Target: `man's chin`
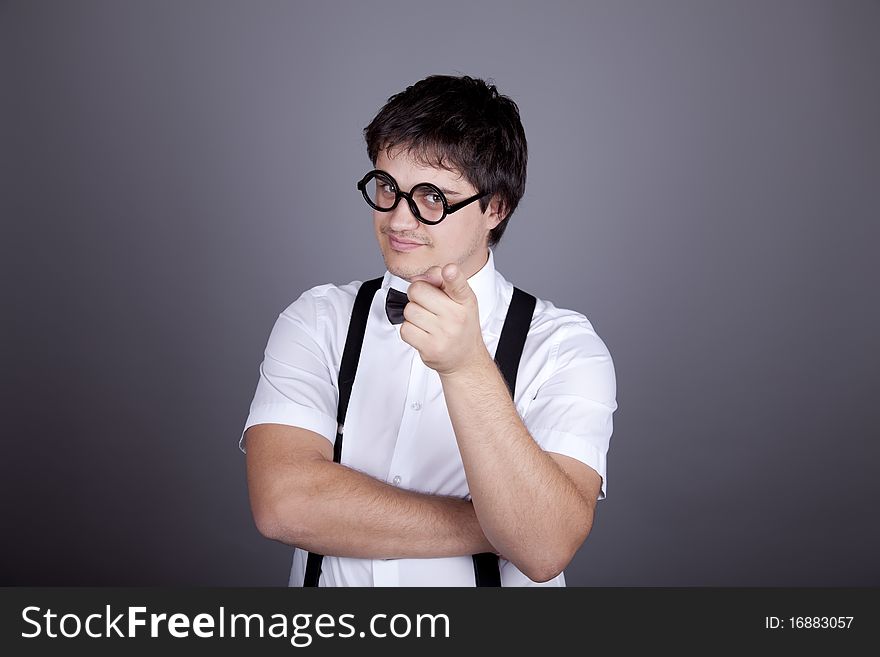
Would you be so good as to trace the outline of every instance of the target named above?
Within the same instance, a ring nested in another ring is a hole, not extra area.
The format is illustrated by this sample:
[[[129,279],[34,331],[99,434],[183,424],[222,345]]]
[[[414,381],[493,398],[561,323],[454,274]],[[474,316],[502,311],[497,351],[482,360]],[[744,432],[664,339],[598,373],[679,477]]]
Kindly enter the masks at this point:
[[[414,277],[423,277],[430,266],[417,268],[413,266],[405,267],[400,265],[400,260],[397,256],[402,255],[392,251],[389,253],[383,252],[383,257],[386,267],[390,273],[400,278],[411,282]]]
[[[407,269],[395,266],[389,266],[386,261],[386,267],[390,273],[409,282],[416,280],[428,279],[424,269],[419,270]]]

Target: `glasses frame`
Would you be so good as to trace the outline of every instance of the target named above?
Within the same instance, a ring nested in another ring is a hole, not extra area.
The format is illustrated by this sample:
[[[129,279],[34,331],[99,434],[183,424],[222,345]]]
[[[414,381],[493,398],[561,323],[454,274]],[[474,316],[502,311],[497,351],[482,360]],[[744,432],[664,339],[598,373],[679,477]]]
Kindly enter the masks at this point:
[[[427,182],[418,183],[408,192],[402,191],[396,180],[386,171],[375,169],[370,171],[357,183],[357,187],[361,192],[366,202],[373,208],[381,212],[390,212],[396,208],[401,198],[405,198],[412,213],[421,223],[429,225],[436,225],[445,219],[447,215],[454,213],[471,203],[487,195],[490,192],[484,191],[453,204],[449,203],[444,193],[434,184]],[[420,214],[417,205],[413,199],[412,194],[415,188],[426,186],[437,192],[442,201],[443,213],[439,219],[434,221],[423,218]],[[366,186],[372,177],[377,177],[378,173],[390,180],[394,185],[396,196],[390,208],[380,208],[370,199]]]

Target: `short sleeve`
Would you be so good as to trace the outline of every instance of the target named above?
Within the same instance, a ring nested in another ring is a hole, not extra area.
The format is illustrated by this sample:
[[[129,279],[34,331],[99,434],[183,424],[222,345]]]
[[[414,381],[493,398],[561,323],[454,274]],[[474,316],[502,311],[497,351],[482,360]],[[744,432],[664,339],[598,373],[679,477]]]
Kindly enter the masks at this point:
[[[260,368],[257,386],[239,442],[239,449],[246,454],[245,431],[251,426],[263,423],[275,423],[301,427],[320,434],[333,444],[335,440],[338,392],[334,375],[327,363],[326,351],[318,341],[319,325],[324,319],[324,301],[313,289],[305,292],[279,315],[271,331]]]
[[[559,329],[560,340],[551,347],[549,377],[540,385],[523,418],[524,423],[533,438],[546,451],[558,453],[577,459],[594,469],[602,479],[598,501],[606,498],[606,459],[613,427],[612,416],[617,407],[616,396],[616,378],[612,358],[605,344],[594,331],[589,322],[585,321],[565,324]]]

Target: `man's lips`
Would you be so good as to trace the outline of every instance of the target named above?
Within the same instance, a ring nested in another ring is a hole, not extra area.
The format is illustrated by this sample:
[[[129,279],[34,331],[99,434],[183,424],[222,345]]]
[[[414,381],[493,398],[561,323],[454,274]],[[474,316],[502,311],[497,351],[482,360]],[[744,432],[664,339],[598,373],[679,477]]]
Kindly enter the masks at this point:
[[[402,251],[411,251],[416,249],[419,247],[424,245],[423,243],[406,240],[399,240],[389,235],[388,237],[390,244],[395,250]]]

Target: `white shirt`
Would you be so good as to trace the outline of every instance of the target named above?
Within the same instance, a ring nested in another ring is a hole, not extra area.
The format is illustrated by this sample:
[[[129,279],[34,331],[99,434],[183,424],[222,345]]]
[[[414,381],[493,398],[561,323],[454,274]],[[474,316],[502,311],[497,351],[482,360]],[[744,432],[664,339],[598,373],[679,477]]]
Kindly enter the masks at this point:
[[[406,292],[410,283],[386,271],[381,286],[372,300],[357,372],[345,420],[342,463],[385,482],[419,492],[469,498],[469,489],[438,373],[424,364],[416,349],[400,338],[400,324],[391,324],[384,312],[388,286]],[[598,501],[606,497],[606,456],[612,431],[612,416],[617,407],[615,371],[609,351],[583,313],[555,307],[552,302],[538,299],[518,370],[514,403],[531,436],[543,449],[576,458],[594,469],[603,478]],[[337,378],[355,297],[362,280],[343,285],[325,284],[308,289],[279,315],[268,340],[256,390],[239,444],[243,452],[244,430],[259,423],[277,423],[306,428],[335,442],[338,393]],[[326,556],[323,560],[319,586],[475,586],[473,562],[470,556],[423,559],[372,559]],[[477,298],[484,342],[493,358],[514,287],[496,269],[491,248],[486,264],[468,280]],[[540,585],[527,578],[513,563],[500,559],[502,586],[565,586],[564,573]],[[288,585],[302,586],[308,552],[295,547]]]

